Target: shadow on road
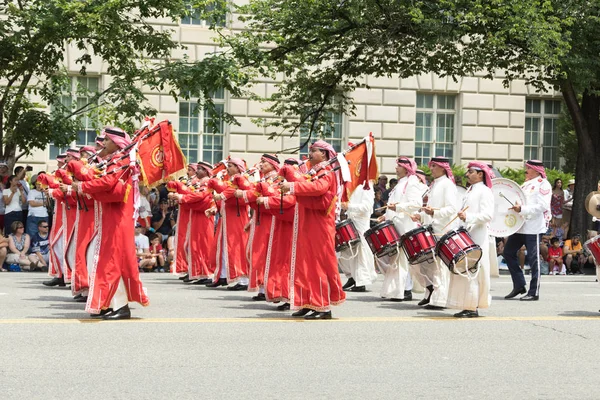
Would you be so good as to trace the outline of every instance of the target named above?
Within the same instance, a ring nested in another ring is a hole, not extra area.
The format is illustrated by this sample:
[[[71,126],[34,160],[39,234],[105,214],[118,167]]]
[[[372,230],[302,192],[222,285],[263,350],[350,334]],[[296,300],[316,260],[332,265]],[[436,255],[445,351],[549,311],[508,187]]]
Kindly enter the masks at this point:
[[[600,314],[599,312],[587,311],[568,311],[557,314],[560,316],[567,317],[599,317],[600,319]]]

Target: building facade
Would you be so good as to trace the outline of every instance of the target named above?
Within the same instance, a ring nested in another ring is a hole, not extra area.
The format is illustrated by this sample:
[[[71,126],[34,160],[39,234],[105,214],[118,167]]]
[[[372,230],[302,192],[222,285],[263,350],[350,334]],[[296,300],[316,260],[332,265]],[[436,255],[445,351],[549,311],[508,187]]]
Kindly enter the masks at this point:
[[[353,94],[356,105],[355,115],[331,115],[334,123],[328,139],[339,150],[346,149],[348,141],[356,141],[372,132],[376,140],[376,149],[381,173],[394,174],[395,158],[400,155],[414,157],[419,164],[425,164],[432,157],[438,155],[448,156],[456,164],[465,164],[470,160],[477,159],[491,162],[498,168],[511,167],[520,168],[526,159],[542,159],[547,167],[559,168],[557,123],[561,108],[561,94],[553,91],[541,95],[522,81],[514,81],[504,88],[501,75],[492,80],[484,79],[484,74],[459,78],[456,82],[451,78],[441,78],[431,73],[404,79],[397,77],[364,77],[364,83],[371,89],[357,88]],[[213,163],[230,154],[245,158],[252,166],[264,152],[278,152],[299,146],[302,138],[285,136],[270,141],[268,129],[256,126],[251,119],[272,116],[264,111],[265,104],[245,98],[233,98],[226,92],[215,93],[214,98],[219,107],[235,116],[240,126],[220,124],[219,132],[211,129],[207,123],[210,116],[202,110],[197,110],[195,101],[178,101],[168,94],[147,91],[148,102],[158,110],[157,120],[169,119],[173,124],[183,150],[191,163],[201,160]],[[177,25],[168,20],[153,21],[164,29],[173,29],[173,37],[187,47],[172,54],[175,59],[186,56],[193,60],[199,59],[218,50],[212,39],[213,32],[206,27],[205,21],[192,17],[185,17]],[[72,46],[65,52],[65,64],[73,76],[73,87],[71,93],[65,93],[64,101],[85,104],[87,98],[76,94],[78,85],[93,91],[106,89],[111,83],[111,77],[104,74],[101,60],[95,60],[85,77],[77,76],[80,66],[75,63],[81,52]],[[46,150],[36,152],[19,163],[38,164],[35,170],[55,167],[54,158],[63,150],[51,144]],[[84,118],[84,126],[73,145],[92,144],[99,126],[92,115]],[[254,83],[252,91],[262,97],[270,96],[276,89],[276,81],[261,80]],[[228,27],[234,31],[244,28],[233,16],[228,22]]]

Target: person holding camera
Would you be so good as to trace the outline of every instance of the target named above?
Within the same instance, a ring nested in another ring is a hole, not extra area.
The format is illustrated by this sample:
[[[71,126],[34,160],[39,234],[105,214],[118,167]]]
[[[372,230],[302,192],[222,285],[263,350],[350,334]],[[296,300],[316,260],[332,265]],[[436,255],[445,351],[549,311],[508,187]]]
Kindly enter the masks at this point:
[[[175,224],[176,220],[176,216],[174,211],[169,211],[169,201],[166,199],[161,199],[159,204],[159,208],[153,214],[151,222],[153,228],[155,232],[159,237],[160,243],[164,243],[167,239],[171,233],[172,228]]]
[[[23,217],[22,208],[22,204],[27,202],[23,185],[19,182],[19,178],[15,175],[11,175],[8,180],[8,188],[3,190],[3,198],[5,205],[5,227],[12,227],[12,223],[16,221],[22,221]],[[4,232],[6,234],[11,232]]]

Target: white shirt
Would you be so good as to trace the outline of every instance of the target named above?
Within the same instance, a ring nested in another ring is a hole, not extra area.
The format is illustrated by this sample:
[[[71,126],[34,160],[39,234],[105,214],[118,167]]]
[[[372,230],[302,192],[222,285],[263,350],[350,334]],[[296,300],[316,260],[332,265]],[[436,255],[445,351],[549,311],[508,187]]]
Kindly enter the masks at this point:
[[[456,219],[452,224],[448,225],[451,220],[456,216],[458,211],[456,202],[458,197],[456,185],[445,175],[435,179],[431,185],[427,203],[428,207],[437,208],[431,217],[422,211],[421,216],[424,225],[431,224],[435,233],[444,233],[455,228],[459,225]]]
[[[396,212],[387,208],[385,216],[386,220],[392,220],[396,228],[401,235],[417,227],[417,223],[411,220],[410,215],[415,213],[422,205],[422,195],[423,191],[418,177],[413,175],[400,178],[397,184],[391,191],[388,200],[388,204],[392,203],[396,204]]]
[[[538,177],[525,182],[521,187],[525,195],[526,203],[522,205],[520,214],[525,218],[525,223],[517,233],[524,234],[535,234],[546,233],[549,220],[551,219],[551,211],[550,207],[552,196],[552,187],[548,180]]]
[[[5,205],[5,214],[12,212],[22,211],[21,204],[21,193],[19,189],[17,189],[12,198],[10,203]],[[11,189],[4,189],[3,192],[3,196],[5,196],[10,197],[12,193]]]
[[[352,220],[357,230],[363,235],[370,227],[370,217],[373,212],[374,196],[374,191],[371,184],[370,189],[364,189],[362,183],[353,192],[349,199],[347,212],[348,218]]]
[[[482,181],[470,186],[466,193],[463,207],[469,207],[465,212],[466,217],[464,222],[461,221],[461,225],[469,232],[474,242],[482,246],[487,239],[488,235],[488,223],[493,219],[494,211],[494,196],[492,191]]]
[[[137,253],[140,253],[144,250],[148,250],[149,248],[149,240],[147,236],[142,234],[137,234],[134,236],[135,240],[135,244],[137,251]]]
[[[48,217],[48,213],[46,207],[44,205],[35,207],[30,205],[29,207],[28,216],[37,217]],[[36,201],[43,202],[45,196],[41,192],[36,189],[32,189],[27,196],[27,201]]]
[[[150,204],[146,196],[141,195],[140,197],[139,214],[140,218],[152,217],[152,212]]]

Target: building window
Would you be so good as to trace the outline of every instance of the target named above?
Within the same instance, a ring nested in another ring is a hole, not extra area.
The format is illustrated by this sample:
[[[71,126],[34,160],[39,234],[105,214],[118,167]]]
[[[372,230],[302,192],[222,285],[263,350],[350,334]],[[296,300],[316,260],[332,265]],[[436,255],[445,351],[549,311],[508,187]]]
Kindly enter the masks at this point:
[[[195,163],[199,161],[207,162],[214,164],[223,159],[224,147],[224,132],[225,126],[222,119],[220,119],[214,123],[210,115],[207,110],[199,110],[197,100],[179,102],[179,127],[178,138],[180,146],[189,163]],[[213,99],[217,112],[221,114],[225,111],[225,95],[224,90],[220,90],[213,95]],[[202,111],[202,118],[200,118],[200,111]]]
[[[186,6],[188,13],[181,18],[181,25],[192,25],[196,26],[209,27],[213,25],[224,27],[226,24],[226,11],[223,6],[223,1],[216,0],[210,4],[206,6],[205,11],[206,13],[210,13],[210,19],[201,19],[201,13],[192,3],[192,1],[186,0]],[[216,9],[221,9],[223,12],[212,13]]]
[[[456,96],[452,95],[422,94],[420,92],[417,96],[416,131],[415,134],[415,160],[418,165],[427,164],[433,156],[441,156],[449,158],[451,163],[453,163],[455,139]]]
[[[559,168],[558,139],[558,120],[560,116],[561,108],[561,101],[557,100],[527,99],[526,104],[525,132],[524,155],[527,160],[534,159],[541,160],[546,168]]]
[[[81,109],[90,104],[92,104],[91,110],[72,117],[80,120],[80,127],[74,144],[78,146],[90,145],[94,145],[97,134],[97,130],[99,127],[99,119],[93,104],[97,104],[97,99],[92,98],[99,93],[99,77],[73,77],[71,80],[71,88],[65,88],[65,92],[61,99],[61,103],[66,109],[72,111]],[[49,156],[51,160],[55,159],[60,153],[64,153],[68,147],[58,147],[50,143],[49,150]]]
[[[299,153],[300,157],[308,156],[310,144],[320,138],[332,145],[336,152],[341,152],[344,140],[343,129],[343,114],[339,113],[329,112],[328,118],[331,122],[331,126],[324,126],[322,132],[313,133],[309,142],[306,146],[300,149]],[[309,136],[309,133],[307,129],[300,129],[300,146],[304,145]]]

